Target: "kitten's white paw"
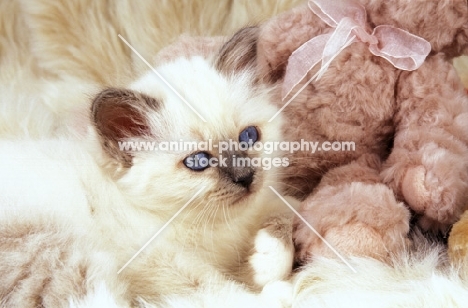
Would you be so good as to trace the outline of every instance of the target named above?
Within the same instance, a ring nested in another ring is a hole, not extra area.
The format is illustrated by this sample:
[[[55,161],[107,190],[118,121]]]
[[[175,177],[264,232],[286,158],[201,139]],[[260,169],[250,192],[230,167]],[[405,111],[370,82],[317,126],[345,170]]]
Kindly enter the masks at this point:
[[[260,295],[264,303],[267,304],[267,307],[279,307],[277,308],[291,307],[293,300],[293,287],[290,282],[282,281],[276,281],[267,284],[263,289]]]
[[[292,270],[294,252],[294,248],[292,244],[292,240],[287,236],[281,237],[275,237],[271,231],[270,227],[262,228],[256,235],[254,247],[255,251],[250,257],[249,262],[254,272],[253,277],[255,283],[259,286],[264,286],[268,283],[280,280],[287,279]]]
[[[109,290],[104,282],[102,282],[97,286],[95,290],[86,295],[83,299],[79,300],[75,300],[70,297],[69,300],[69,308],[99,308],[103,307],[110,308],[126,308],[130,307],[126,305],[121,305],[117,304],[117,300],[115,295]]]

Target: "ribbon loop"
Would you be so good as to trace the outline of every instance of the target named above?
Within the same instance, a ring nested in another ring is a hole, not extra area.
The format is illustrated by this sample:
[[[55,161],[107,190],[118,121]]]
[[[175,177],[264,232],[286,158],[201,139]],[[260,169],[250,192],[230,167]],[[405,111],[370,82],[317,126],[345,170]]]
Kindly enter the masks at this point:
[[[366,10],[361,4],[353,0],[309,0],[309,7],[315,14],[331,27],[335,28],[333,33],[320,35],[309,40],[292,53],[288,61],[282,91],[284,100],[299,82],[300,83],[317,64],[321,61],[321,67],[308,82],[319,79],[342,50],[357,41],[369,44],[369,51],[376,56],[383,57],[398,69],[412,71],[420,67],[431,50],[431,44],[423,39],[404,30],[387,25],[377,26],[370,35],[366,29]]]

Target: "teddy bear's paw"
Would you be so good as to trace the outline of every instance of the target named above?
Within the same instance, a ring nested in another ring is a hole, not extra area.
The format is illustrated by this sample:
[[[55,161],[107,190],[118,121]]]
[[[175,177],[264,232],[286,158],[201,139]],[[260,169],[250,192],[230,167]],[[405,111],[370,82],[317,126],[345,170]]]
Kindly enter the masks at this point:
[[[408,204],[416,213],[420,218],[418,223],[424,230],[438,230],[443,231],[457,220],[467,205],[468,189],[467,183],[458,177],[458,182],[453,176],[457,176],[458,170],[453,170],[449,172],[446,170],[429,170],[422,166],[417,166],[407,170],[402,182],[402,194]]]
[[[385,261],[389,257],[390,253],[396,251],[396,245],[400,249],[409,244],[408,240],[402,235],[400,245],[397,244],[392,240],[388,238],[378,230],[361,222],[358,222],[328,229],[320,238],[315,239],[312,235],[308,234],[305,240],[304,235],[308,232],[298,231],[294,239],[297,251],[295,257],[297,264],[304,264],[311,261],[311,256],[322,256],[332,258],[347,256],[362,256],[371,257]]]
[[[346,255],[365,256],[386,260],[393,254],[405,248],[408,243],[407,234],[409,230],[409,212],[402,202],[397,202],[392,191],[386,185],[359,183],[355,182],[337,187],[324,188],[304,201],[301,207],[301,216],[308,224],[298,218],[294,221],[293,230],[293,238],[296,249],[295,261],[300,264],[308,263],[313,256],[338,257]]]
[[[268,224],[257,233],[254,244],[254,251],[249,259],[249,263],[253,271],[253,279],[255,284],[262,287],[271,282],[286,279],[290,274],[292,270],[294,251],[294,247],[292,241],[292,230],[290,218],[284,220],[285,225],[275,220]]]

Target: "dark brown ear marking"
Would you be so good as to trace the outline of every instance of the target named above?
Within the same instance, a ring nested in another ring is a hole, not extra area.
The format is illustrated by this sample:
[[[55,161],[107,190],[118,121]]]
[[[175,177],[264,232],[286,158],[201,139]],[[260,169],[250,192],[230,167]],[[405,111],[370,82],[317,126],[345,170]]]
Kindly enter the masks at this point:
[[[215,68],[225,74],[231,74],[234,72],[252,67],[256,64],[257,50],[257,44],[259,31],[259,27],[247,27],[240,30],[227,42],[223,45],[219,52],[215,61]]]
[[[139,93],[126,89],[108,88],[99,93],[92,102],[92,107],[91,114],[93,122],[100,137],[102,145],[106,152],[127,167],[131,167],[132,158],[129,152],[120,150],[118,142],[128,138],[144,136],[151,134],[150,128],[147,122],[147,113],[152,110],[158,111],[161,103],[155,99]]]

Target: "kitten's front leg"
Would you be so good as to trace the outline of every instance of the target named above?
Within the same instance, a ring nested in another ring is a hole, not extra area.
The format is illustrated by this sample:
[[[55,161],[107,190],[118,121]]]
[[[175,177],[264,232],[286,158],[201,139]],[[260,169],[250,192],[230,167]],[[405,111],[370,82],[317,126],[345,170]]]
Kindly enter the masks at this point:
[[[252,271],[252,282],[255,287],[262,290],[260,296],[266,302],[272,301],[270,306],[279,304],[283,307],[288,307],[292,304],[293,294],[292,284],[287,281],[292,271],[294,256],[294,247],[292,239],[292,229],[293,213],[289,210],[285,204],[279,204],[283,202],[278,200],[278,206],[283,207],[283,212],[269,217],[264,221],[261,229],[257,233],[254,240],[252,252],[248,260],[249,266]],[[295,200],[288,200],[293,204],[299,203]]]
[[[268,218],[264,223],[262,227],[257,233],[254,241],[254,245],[252,253],[249,258],[249,264],[253,272],[253,282],[255,286],[262,288],[269,283],[276,281],[285,280],[288,278],[292,270],[294,255],[294,247],[292,239],[292,213],[282,213],[282,214]]]
[[[274,283],[282,283],[289,278],[292,271],[294,256],[294,245],[292,239],[292,229],[293,213],[283,201],[276,197],[268,202],[259,219],[262,223],[254,238],[252,252],[249,257],[248,262],[250,268],[252,272],[252,283],[256,288],[263,289],[263,293],[268,292],[275,289]],[[296,209],[300,202],[287,196],[287,202]],[[278,287],[283,290],[288,288]],[[269,214],[265,218],[265,213]]]

